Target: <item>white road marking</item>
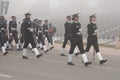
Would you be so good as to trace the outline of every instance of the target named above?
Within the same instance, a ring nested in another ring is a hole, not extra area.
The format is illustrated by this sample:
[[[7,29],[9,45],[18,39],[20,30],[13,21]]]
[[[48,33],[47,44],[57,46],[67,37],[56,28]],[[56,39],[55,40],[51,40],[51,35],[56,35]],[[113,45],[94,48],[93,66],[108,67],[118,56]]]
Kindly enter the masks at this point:
[[[0,73],[1,78],[2,77],[9,78],[14,77],[12,76]]]

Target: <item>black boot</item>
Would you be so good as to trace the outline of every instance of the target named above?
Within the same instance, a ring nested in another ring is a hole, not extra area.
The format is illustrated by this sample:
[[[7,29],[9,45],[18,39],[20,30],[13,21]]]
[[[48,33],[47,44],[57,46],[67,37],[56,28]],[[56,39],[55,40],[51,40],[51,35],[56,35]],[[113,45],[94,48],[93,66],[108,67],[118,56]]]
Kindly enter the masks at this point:
[[[103,63],[107,62],[107,59],[103,60],[101,60],[100,63],[100,65],[105,64]]]
[[[11,49],[13,48],[9,49],[11,51],[14,49]]]
[[[68,65],[74,66],[75,64],[71,62],[68,62]]]
[[[51,51],[54,47],[50,47]]]
[[[87,66],[93,63],[91,62],[87,62],[83,65]]]
[[[19,49],[16,50],[19,51],[20,51],[20,47]]]
[[[40,54],[35,57],[39,58],[43,56],[43,55],[44,54]]]
[[[50,50],[47,50],[43,53],[46,53]]]
[[[21,57],[24,59],[28,59],[28,57],[26,56]]]
[[[45,49],[43,48],[43,47],[39,49],[41,50]]]
[[[75,57],[76,56],[80,55],[79,51],[78,53],[75,53]]]
[[[6,52],[3,54],[4,56],[8,54],[8,52]]]
[[[67,56],[63,53],[59,54],[62,56]]]

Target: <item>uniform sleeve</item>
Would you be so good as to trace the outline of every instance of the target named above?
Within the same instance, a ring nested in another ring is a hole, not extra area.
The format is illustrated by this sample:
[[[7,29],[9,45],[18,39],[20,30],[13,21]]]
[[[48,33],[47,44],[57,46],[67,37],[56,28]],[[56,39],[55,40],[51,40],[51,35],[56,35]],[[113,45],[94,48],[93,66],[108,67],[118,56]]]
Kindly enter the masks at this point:
[[[48,29],[48,25],[45,25],[44,23],[43,28],[44,33],[46,29],[47,31]]]
[[[98,33],[98,30],[97,25],[95,25],[96,27],[94,32],[97,33]]]
[[[7,32],[7,20],[5,20],[5,25],[4,26]]]
[[[9,23],[9,33],[11,33],[11,20]]]
[[[67,23],[64,24],[65,34],[67,31],[67,26],[66,28],[67,24]]]
[[[27,29],[26,26],[26,22],[24,21],[21,25],[21,30],[20,28],[21,34],[24,34],[25,33],[25,29]]]
[[[88,31],[88,35],[92,35],[93,33],[93,32],[92,28],[90,24],[87,25]]]
[[[71,30],[71,34],[76,34],[77,32],[76,27],[75,29],[75,24],[73,22],[72,24],[70,32]]]
[[[45,30],[45,24],[43,24],[43,33]]]

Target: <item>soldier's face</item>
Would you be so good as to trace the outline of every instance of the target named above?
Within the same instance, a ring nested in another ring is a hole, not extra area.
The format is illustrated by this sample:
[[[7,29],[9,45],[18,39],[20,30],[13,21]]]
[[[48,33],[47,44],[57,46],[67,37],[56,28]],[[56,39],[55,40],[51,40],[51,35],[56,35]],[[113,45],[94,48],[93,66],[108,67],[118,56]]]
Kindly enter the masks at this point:
[[[46,24],[48,24],[48,21],[45,21]]]
[[[69,17],[69,18],[66,19],[69,21],[73,20]]]
[[[93,17],[92,20],[93,21],[95,22],[96,21],[96,17]]]
[[[4,17],[1,17],[0,19],[3,20],[4,20]]]
[[[75,17],[75,21],[79,21],[79,17]]]
[[[27,15],[27,19],[28,17],[30,20],[31,16],[32,15]]]
[[[12,18],[13,21],[17,20],[15,19],[17,18]]]
[[[42,21],[39,21],[39,24],[42,24]]]

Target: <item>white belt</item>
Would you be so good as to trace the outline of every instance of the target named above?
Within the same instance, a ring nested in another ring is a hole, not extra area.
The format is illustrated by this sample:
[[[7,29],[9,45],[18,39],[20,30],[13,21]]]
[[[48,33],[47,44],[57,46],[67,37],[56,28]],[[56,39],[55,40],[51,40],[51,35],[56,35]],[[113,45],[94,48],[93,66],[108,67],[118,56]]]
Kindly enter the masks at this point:
[[[16,30],[16,28],[11,28],[11,30]]]
[[[39,33],[42,33],[42,31],[39,31]]]
[[[1,30],[5,30],[5,28],[1,28]]]
[[[45,32],[48,32],[48,30],[45,30]]]
[[[77,33],[75,34],[77,35],[81,35],[83,33],[79,32]]]

